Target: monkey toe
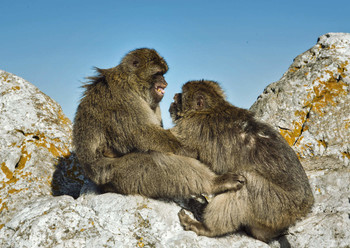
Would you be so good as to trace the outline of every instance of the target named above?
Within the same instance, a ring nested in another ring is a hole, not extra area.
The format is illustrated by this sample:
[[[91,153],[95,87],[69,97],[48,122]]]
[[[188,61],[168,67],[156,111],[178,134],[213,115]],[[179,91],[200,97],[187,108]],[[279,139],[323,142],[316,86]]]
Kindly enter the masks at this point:
[[[187,220],[189,216],[187,215],[184,209],[181,209],[178,214],[179,220],[180,218],[180,222],[183,226],[183,224],[185,221],[186,220]]]
[[[183,208],[182,210],[179,211],[178,215],[180,222],[181,225],[183,226],[184,230],[188,231],[191,230],[191,226],[192,226],[191,224],[193,220],[191,218],[186,212]]]
[[[186,213],[184,209],[181,209],[178,214],[179,220],[180,220],[180,224],[182,225],[185,230],[186,230],[187,223],[186,220],[188,219],[188,215]]]
[[[195,221],[188,215],[186,213],[184,209],[182,209],[178,214],[179,219],[182,226],[185,231],[195,231],[194,228],[194,223]]]

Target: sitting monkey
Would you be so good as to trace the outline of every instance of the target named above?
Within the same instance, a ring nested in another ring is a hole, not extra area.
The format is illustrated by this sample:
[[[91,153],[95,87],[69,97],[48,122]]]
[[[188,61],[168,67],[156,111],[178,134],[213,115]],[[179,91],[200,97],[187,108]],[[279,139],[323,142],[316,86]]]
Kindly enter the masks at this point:
[[[189,198],[193,195],[210,194],[237,188],[237,176],[229,174],[224,176],[213,173],[207,166],[192,158],[177,155],[182,149],[182,145],[170,131],[162,128],[162,124],[159,105],[167,85],[163,75],[167,72],[168,66],[164,59],[153,49],[142,48],[131,51],[124,57],[118,66],[108,69],[97,69],[98,75],[90,78],[91,81],[84,86],[85,91],[76,112],[73,128],[73,143],[76,154],[85,174],[89,178],[104,191],[126,194],[137,194],[154,198]]]
[[[224,92],[216,82],[203,80],[187,82],[182,88],[182,93],[176,94],[169,110],[175,125],[172,131],[185,147],[188,155],[199,160],[219,175],[229,172],[245,177],[246,181],[243,187],[236,192],[232,191],[215,196],[204,209],[202,221],[194,220],[182,210],[179,213],[180,222],[186,230],[192,230],[198,234],[211,237],[224,235],[243,229],[257,239],[267,242],[280,235],[298,220],[309,212],[314,202],[313,195],[306,175],[295,153],[280,134],[268,125],[255,119],[252,113],[247,110],[236,107],[225,100]]]

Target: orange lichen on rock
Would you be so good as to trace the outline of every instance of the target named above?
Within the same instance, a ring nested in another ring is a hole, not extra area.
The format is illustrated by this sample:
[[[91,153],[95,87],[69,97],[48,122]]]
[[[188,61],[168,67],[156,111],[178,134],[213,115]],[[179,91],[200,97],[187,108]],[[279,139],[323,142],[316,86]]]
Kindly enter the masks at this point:
[[[4,71],[1,75],[2,77],[2,81],[5,82],[9,82],[11,81],[7,79],[9,78],[9,73],[5,72]]]
[[[69,156],[70,154],[69,148],[66,145],[62,148],[56,146],[55,143],[60,144],[62,144],[62,142],[59,138],[55,138],[51,139],[47,138],[44,133],[37,132],[35,133],[26,133],[25,136],[28,137],[28,136],[33,138],[29,140],[26,142],[33,143],[38,147],[41,147],[47,149],[54,157],[65,156]],[[26,153],[25,152],[22,147],[22,154]],[[22,146],[25,147],[25,146],[26,145]]]
[[[345,129],[349,129],[350,125],[350,119],[348,119],[344,121],[345,123]]]
[[[350,153],[346,152],[342,152],[343,159],[344,158],[346,158],[350,160]]]
[[[0,213],[4,210],[8,210],[7,202],[4,202],[0,201],[1,206],[0,209]]]
[[[21,154],[22,154],[18,163],[17,168],[18,170],[22,170],[25,166],[26,163],[31,159],[31,155],[26,149],[26,145],[23,145],[22,148]]]
[[[20,90],[20,87],[18,86],[13,86],[11,89],[15,91],[18,90]]]
[[[337,98],[342,95],[347,95],[347,89],[346,91],[347,85],[341,80],[336,78],[332,71],[326,70],[325,72],[329,74],[330,78],[326,81],[321,80],[322,77],[316,79],[311,83],[314,85],[310,91],[307,95],[307,99],[304,103],[304,105],[310,107],[313,111],[321,116],[325,115],[324,114],[324,110],[327,105],[336,106],[337,104]]]
[[[347,68],[345,68],[349,65],[349,61],[345,61],[343,64],[342,62],[338,68],[338,72],[343,78],[347,76],[345,73],[347,70]]]
[[[71,123],[70,119],[65,116],[61,109],[60,109],[58,113],[58,117],[62,122],[64,125],[69,124]]]
[[[310,148],[304,143],[302,148],[300,145],[303,138],[303,132],[307,130],[307,124],[309,113],[314,113],[315,113],[321,117],[324,116],[327,105],[333,107],[337,105],[339,100],[338,100],[340,96],[346,96],[348,93],[347,89],[348,85],[341,79],[347,76],[345,73],[347,70],[346,66],[348,66],[350,62],[346,61],[339,65],[336,73],[328,69],[324,70],[326,74],[316,78],[311,84],[311,88],[306,89],[308,92],[306,98],[303,102],[303,108],[308,110],[310,112],[304,111],[296,111],[295,114],[296,120],[293,120],[292,125],[292,129],[280,129],[280,133],[287,141],[290,146],[298,146],[302,151]],[[319,146],[327,147],[325,141],[318,141]],[[345,128],[349,128],[350,123],[348,120],[345,124]],[[292,73],[296,71],[295,68],[288,70]],[[327,73],[329,77],[326,77]]]
[[[301,135],[304,130],[305,132],[305,123],[307,120],[307,113],[302,111],[296,111],[294,115],[300,117],[292,123],[293,129],[281,129],[280,127],[280,133],[286,140],[290,146],[296,145],[296,143],[300,142],[302,138]]]
[[[289,71],[289,72],[293,72],[291,73],[295,72],[301,68],[297,67],[292,67],[294,68],[290,68]]]
[[[69,153],[68,149],[63,149],[63,150],[55,146],[53,142],[47,140],[47,138],[42,134],[40,134],[39,139],[34,141],[34,142],[37,147],[42,147],[48,150],[54,157],[63,156],[67,155]]]
[[[4,161],[1,165],[1,170],[5,175],[7,179],[11,179],[13,176],[13,174],[11,170],[9,169],[8,168],[5,163]]]
[[[318,144],[321,148],[322,145],[325,149],[327,146],[327,145],[325,141],[323,140],[317,140]]]

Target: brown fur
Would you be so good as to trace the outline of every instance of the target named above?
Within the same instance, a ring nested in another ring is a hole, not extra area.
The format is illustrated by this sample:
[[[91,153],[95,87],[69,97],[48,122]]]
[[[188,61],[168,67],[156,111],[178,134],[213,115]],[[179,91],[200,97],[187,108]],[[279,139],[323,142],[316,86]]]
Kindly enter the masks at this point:
[[[237,231],[243,228],[254,237],[266,242],[282,234],[287,228],[309,212],[313,204],[314,200],[307,177],[296,155],[281,135],[268,125],[255,119],[252,113],[247,110],[235,107],[226,101],[222,90],[216,82],[202,80],[189,82],[182,87],[182,94],[176,94],[169,110],[176,126],[171,130],[186,147],[189,155],[208,165],[210,169],[219,174],[230,172],[246,177],[245,185],[239,190],[218,195],[204,209],[203,222],[191,219],[182,209],[179,214],[180,220],[185,229],[194,231],[199,235],[212,236],[219,236]]]
[[[167,85],[163,75],[167,72],[168,67],[165,61],[155,50],[143,48],[132,51],[126,55],[118,66],[108,69],[97,69],[98,75],[90,78],[91,82],[84,86],[85,91],[77,110],[73,128],[73,142],[78,159],[83,168],[86,175],[103,190],[127,194],[140,194],[145,196],[170,198],[181,197],[188,197],[205,193],[215,193],[219,191],[237,187],[236,177],[232,178],[233,186],[226,182],[224,187],[217,182],[218,177],[206,166],[194,159],[173,154],[181,151],[181,144],[170,131],[162,128],[159,104],[163,96],[157,88],[164,89]]]

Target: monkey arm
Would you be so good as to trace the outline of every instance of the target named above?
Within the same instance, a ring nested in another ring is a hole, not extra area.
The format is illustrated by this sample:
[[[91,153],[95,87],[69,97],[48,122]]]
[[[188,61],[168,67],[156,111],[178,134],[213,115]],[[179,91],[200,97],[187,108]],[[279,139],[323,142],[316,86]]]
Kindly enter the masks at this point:
[[[156,125],[148,124],[133,130],[129,137],[132,139],[134,148],[139,151],[152,151],[165,152],[178,153],[181,149],[182,145],[174,135],[168,130],[166,130],[161,127]]]
[[[178,150],[176,153],[176,154],[184,156],[193,158],[198,159],[198,151],[192,147],[186,145],[186,140],[181,136],[177,126],[167,130],[175,137],[176,137],[181,144],[182,145],[182,149]]]

